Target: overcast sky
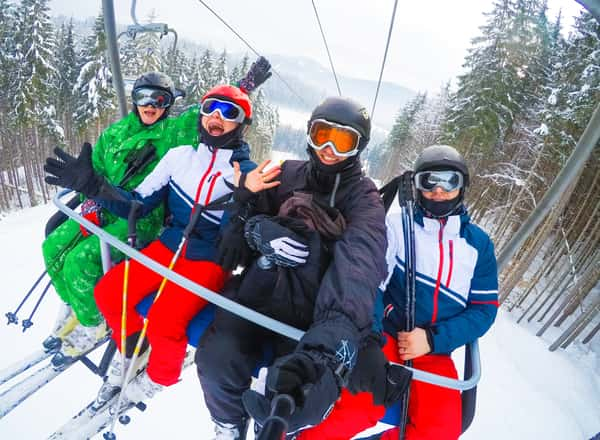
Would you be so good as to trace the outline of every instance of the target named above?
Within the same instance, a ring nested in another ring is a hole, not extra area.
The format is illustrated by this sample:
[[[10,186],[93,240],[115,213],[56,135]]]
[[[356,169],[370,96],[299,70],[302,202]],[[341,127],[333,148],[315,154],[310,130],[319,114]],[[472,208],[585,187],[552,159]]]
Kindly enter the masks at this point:
[[[479,34],[478,27],[486,23],[483,13],[492,10],[492,0],[427,1],[420,0],[411,2],[399,1],[384,76],[385,80],[417,90],[437,91],[442,83],[461,73],[461,66],[471,39]],[[261,54],[271,53],[312,57],[328,69],[330,65],[310,0],[278,0],[226,1],[204,0],[209,5]],[[377,80],[379,74],[393,7],[394,0],[314,0],[316,5],[337,72],[352,77]],[[177,31],[180,37],[209,45],[219,51],[225,48],[231,52],[250,52],[244,44],[237,38],[197,0],[137,0],[137,19],[142,23],[153,9],[159,22],[166,22]],[[95,16],[100,10],[101,0],[51,0],[52,14],[78,17]],[[573,0],[549,0],[552,19],[561,7],[567,23],[582,8]],[[131,24],[131,0],[115,0],[117,23]]]

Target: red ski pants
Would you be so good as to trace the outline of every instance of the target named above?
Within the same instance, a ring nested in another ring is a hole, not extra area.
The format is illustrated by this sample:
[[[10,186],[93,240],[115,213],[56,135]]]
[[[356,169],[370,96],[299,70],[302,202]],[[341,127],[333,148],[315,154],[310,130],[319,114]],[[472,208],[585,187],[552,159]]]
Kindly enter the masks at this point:
[[[186,328],[193,317],[206,305],[207,301],[191,292],[171,282],[167,282],[160,296],[152,305],[147,316],[148,320],[147,335],[151,350],[147,368],[147,373],[154,382],[167,386],[178,382],[187,346]],[[121,324],[123,282],[125,262],[121,262],[104,275],[97,284],[95,290],[95,298],[99,308],[113,332],[113,338],[121,351],[121,340],[120,336]],[[132,259],[130,261],[128,287],[126,332],[127,336],[142,330],[144,318],[136,311],[135,306],[148,295],[158,290],[163,277]],[[209,261],[189,260],[180,255],[173,269],[176,273],[180,274],[213,291],[219,292],[224,285],[225,273],[219,265]],[[168,266],[174,254],[157,239],[140,252],[163,265]]]
[[[457,440],[461,432],[461,400],[459,391],[441,387],[417,381],[412,381],[410,391],[408,421],[406,428],[406,440]],[[385,413],[384,406],[374,406],[368,392],[354,395],[343,389],[341,397],[326,420],[319,425],[301,433],[298,440],[346,440],[374,425]],[[425,355],[413,360],[413,366],[418,369],[456,379],[458,375],[452,359],[445,355]],[[386,334],[387,342],[383,350],[389,360],[400,363],[396,339]],[[399,429],[395,428],[384,433],[381,438],[386,440],[399,439]]]

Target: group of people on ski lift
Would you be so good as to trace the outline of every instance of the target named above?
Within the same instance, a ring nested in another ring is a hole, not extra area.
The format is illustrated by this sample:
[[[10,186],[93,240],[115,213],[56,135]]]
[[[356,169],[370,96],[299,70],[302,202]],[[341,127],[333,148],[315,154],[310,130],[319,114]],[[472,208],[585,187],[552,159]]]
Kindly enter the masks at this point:
[[[283,393],[292,397],[295,408],[288,421],[288,439],[348,439],[375,425],[389,407],[408,394],[408,416],[404,425],[406,439],[457,439],[461,432],[460,391],[411,380],[411,371],[393,364],[411,360],[418,369],[457,379],[451,351],[482,336],[494,322],[498,305],[498,277],[493,245],[487,234],[470,221],[463,200],[471,176],[463,157],[451,146],[435,145],[422,150],[409,175],[400,176],[387,185],[382,195],[362,170],[360,156],[370,140],[371,120],[365,107],[346,97],[329,97],[315,107],[307,123],[307,160],[290,160],[269,167],[269,160],[257,165],[250,160],[251,147],[243,139],[253,115],[249,94],[271,76],[269,62],[261,56],[236,85],[215,85],[196,105],[175,118],[168,113],[180,92],[169,77],[159,72],[144,73],[135,82],[132,93],[133,111],[103,131],[94,148],[85,143],[77,158],[56,147],[56,158],[46,159],[46,182],[80,192],[82,215],[122,241],[127,239],[127,220],[134,206],[138,206],[137,244],[145,255],[197,283],[264,314],[305,331],[300,341],[291,340],[220,308],[199,341],[188,341],[185,328],[208,302],[134,260],[121,261],[103,275],[99,239],[70,219],[50,233],[43,245],[44,259],[54,287],[66,306],[49,341],[62,344],[54,363],[73,362],[111,334],[118,348],[96,400],[100,408],[124,387],[123,370],[141,369],[125,387],[124,402],[141,402],[178,381],[188,342],[197,344],[195,360],[204,398],[215,425],[216,439],[245,439],[251,417],[260,427],[270,414],[271,399]],[[399,186],[408,180],[415,192],[414,237],[404,233],[402,214],[389,206],[399,204]],[[407,327],[407,265],[405,251],[410,245],[415,253],[414,327]],[[144,331],[144,319],[135,307],[143,298],[158,291],[147,315],[147,343],[137,340]],[[254,370],[262,364],[268,366],[264,394],[250,390]],[[398,438],[398,426],[372,438]],[[123,255],[112,249],[113,261],[123,260]],[[132,368],[135,346],[141,352]]]

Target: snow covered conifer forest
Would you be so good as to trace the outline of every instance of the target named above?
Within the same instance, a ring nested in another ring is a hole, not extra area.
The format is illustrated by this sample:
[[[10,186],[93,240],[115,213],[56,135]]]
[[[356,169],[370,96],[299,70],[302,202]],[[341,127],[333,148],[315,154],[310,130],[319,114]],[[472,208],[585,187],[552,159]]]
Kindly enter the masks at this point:
[[[471,217],[492,235],[498,254],[539,202],[570,155],[600,99],[600,26],[588,12],[582,12],[566,30],[561,15],[550,17],[544,0],[495,0],[478,34],[473,36],[461,77],[448,79],[436,95],[417,90],[398,110],[391,129],[373,139],[364,156],[367,174],[382,183],[410,167],[418,153],[429,144],[444,143],[457,147],[470,163],[471,181],[467,200]],[[44,182],[43,162],[57,144],[76,154],[84,141],[94,142],[103,129],[119,117],[106,49],[102,14],[88,27],[51,19],[48,0],[0,0],[0,221],[12,211],[50,202],[55,190]],[[553,330],[549,350],[565,349],[572,344],[600,354],[600,150],[597,145],[576,182],[562,194],[559,202],[500,275],[502,307],[522,323],[530,322],[539,336]],[[119,39],[123,76],[133,79],[143,71],[158,70],[168,73],[188,95],[176,105],[175,113],[195,104],[212,85],[241,78],[255,57],[251,55],[235,55],[180,43],[175,50],[151,33],[134,39]],[[255,117],[248,138],[256,161],[269,157],[271,149],[303,155],[306,146],[304,129],[283,119],[273,99],[273,89],[281,88],[279,96],[289,93],[275,77],[253,97]],[[287,107],[307,111],[290,97]],[[310,93],[310,105],[327,92]],[[295,76],[286,77],[292,85],[301,84]]]

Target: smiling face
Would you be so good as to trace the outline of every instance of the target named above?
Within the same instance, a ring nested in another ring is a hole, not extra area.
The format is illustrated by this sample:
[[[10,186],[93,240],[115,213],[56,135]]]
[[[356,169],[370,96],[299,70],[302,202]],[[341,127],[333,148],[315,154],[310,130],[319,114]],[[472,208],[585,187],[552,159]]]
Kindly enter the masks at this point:
[[[203,127],[209,135],[214,136],[221,136],[230,132],[237,128],[239,125],[239,123],[234,122],[223,119],[218,111],[214,111],[211,115],[207,116],[203,115],[201,119],[201,123]]]
[[[348,158],[346,157],[340,157],[334,154],[332,147],[328,146],[320,150],[313,150],[319,159],[322,164],[327,165],[335,165],[342,162]]]
[[[147,125],[151,125],[158,121],[159,119],[164,113],[167,110],[163,108],[156,108],[152,106],[148,105],[149,106],[137,106],[138,113],[140,118],[143,124]]]

